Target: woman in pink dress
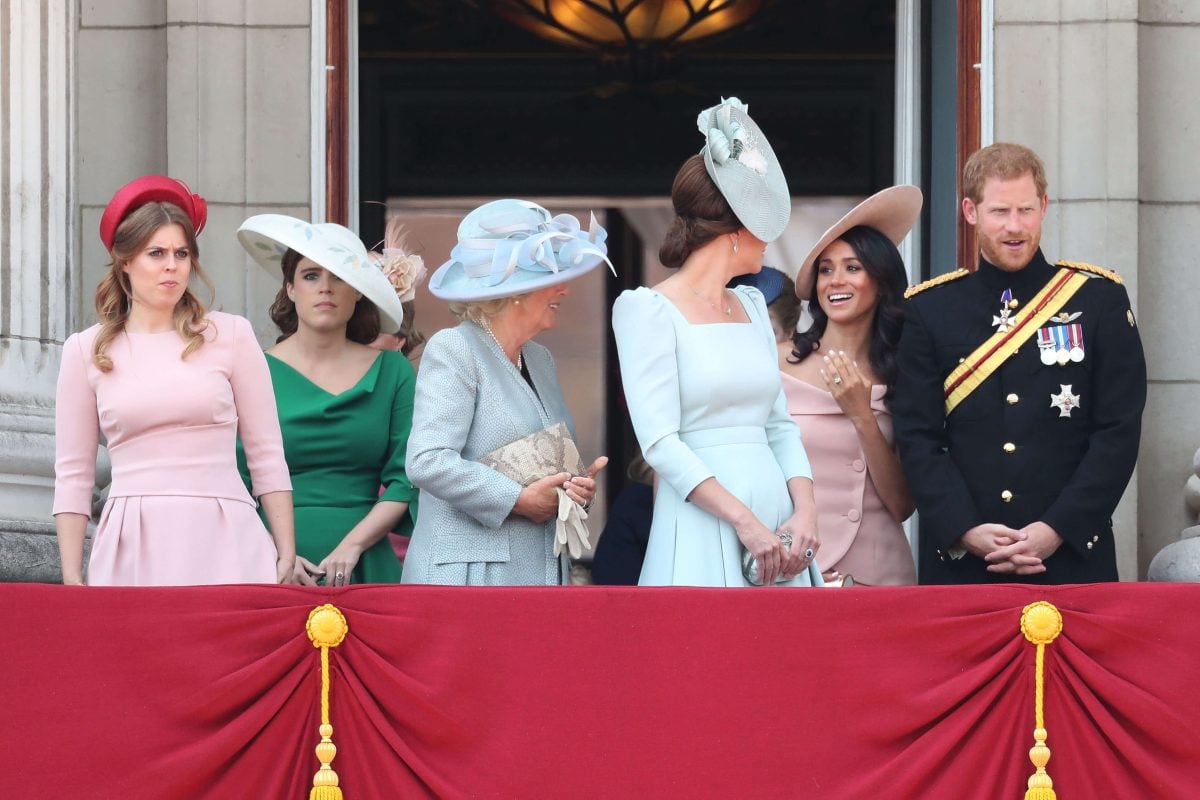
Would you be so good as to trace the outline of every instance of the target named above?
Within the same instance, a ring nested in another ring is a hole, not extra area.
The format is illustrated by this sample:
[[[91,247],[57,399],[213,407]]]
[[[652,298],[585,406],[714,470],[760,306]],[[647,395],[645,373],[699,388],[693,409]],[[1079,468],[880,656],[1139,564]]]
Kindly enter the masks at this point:
[[[813,247],[802,264],[795,284],[797,296],[808,301],[813,326],[779,345],[780,366],[789,411],[799,425],[812,468],[825,580],[835,583],[848,574],[857,582],[873,585],[913,584],[916,580],[914,561],[901,524],[915,509],[894,447],[889,402],[896,375],[895,356],[902,324],[902,301],[908,278],[896,246],[908,233],[921,210],[922,196],[915,186],[896,186],[868,198],[827,231]]]
[[[84,540],[90,516],[98,441],[103,433],[112,462],[112,485],[94,537],[87,574],[90,585],[163,585],[282,582],[291,576],[295,554],[290,486],[269,371],[247,319],[207,310],[188,287],[192,277],[210,286],[199,265],[196,236],[206,220],[206,202],[179,181],[162,176],[145,176],[120,189],[106,208],[100,223],[101,238],[111,255],[110,267],[95,293],[98,323],[64,342],[56,399],[56,476],[54,509],[64,583],[82,585]],[[265,529],[236,469],[235,440],[239,433],[245,445],[254,486],[272,530]]]

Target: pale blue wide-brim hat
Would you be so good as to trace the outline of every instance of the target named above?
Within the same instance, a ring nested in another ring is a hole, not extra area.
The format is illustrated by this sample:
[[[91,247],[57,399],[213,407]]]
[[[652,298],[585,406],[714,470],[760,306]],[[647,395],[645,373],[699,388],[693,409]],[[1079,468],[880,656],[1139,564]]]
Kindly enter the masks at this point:
[[[791,199],[783,171],[766,137],[748,114],[748,107],[736,98],[722,99],[721,104],[701,111],[696,124],[707,140],[701,152],[708,173],[744,227],[763,242],[772,242],[782,234],[790,218]]]
[[[402,304],[393,285],[385,275],[378,258],[371,255],[356,234],[341,225],[333,223],[313,223],[290,216],[277,214],[261,214],[246,219],[237,231],[238,240],[256,262],[274,276],[282,277],[281,261],[287,250],[291,249],[337,276],[359,292],[379,310],[383,331],[394,332],[401,328],[404,315]]]
[[[458,227],[457,242],[447,261],[438,268],[429,281],[429,290],[437,297],[450,302],[471,302],[511,297],[569,281],[581,276],[603,263],[613,267],[607,256],[606,232],[592,213],[588,230],[582,229],[577,218],[568,214],[553,216],[539,204],[515,199],[490,201],[467,214]]]

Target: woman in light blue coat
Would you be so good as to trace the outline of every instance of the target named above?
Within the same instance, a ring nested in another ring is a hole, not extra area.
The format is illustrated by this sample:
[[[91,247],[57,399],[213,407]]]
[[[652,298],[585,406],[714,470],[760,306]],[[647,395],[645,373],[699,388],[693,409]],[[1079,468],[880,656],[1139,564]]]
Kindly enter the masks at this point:
[[[422,492],[422,506],[406,559],[402,582],[457,585],[558,585],[564,582],[569,564],[553,552],[560,486],[571,500],[586,508],[595,496],[595,475],[608,460],[601,456],[581,476],[564,472],[542,478],[526,486],[478,461],[498,448],[562,421],[575,434],[550,352],[531,338],[555,326],[561,301],[568,295],[567,282],[606,261],[605,231],[594,222],[586,232],[569,214],[553,217],[536,203],[499,199],[473,210],[459,225],[457,247],[429,281],[430,292],[447,301],[462,323],[431,336],[424,350],[417,382],[412,431],[408,443],[407,472]]]

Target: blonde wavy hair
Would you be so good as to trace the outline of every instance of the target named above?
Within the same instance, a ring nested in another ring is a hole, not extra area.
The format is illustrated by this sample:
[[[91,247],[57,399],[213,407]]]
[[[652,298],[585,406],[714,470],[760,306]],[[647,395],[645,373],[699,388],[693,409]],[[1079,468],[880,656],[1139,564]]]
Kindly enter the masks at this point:
[[[449,302],[449,309],[458,319],[470,321],[484,328],[490,328],[491,319],[499,315],[515,300],[525,295],[517,295],[498,299],[464,302]]]
[[[133,211],[121,221],[115,232],[108,271],[97,286],[95,304],[101,328],[96,338],[93,351],[93,362],[101,372],[112,371],[113,363],[106,350],[114,337],[124,329],[129,317],[132,295],[129,279],[124,267],[142,250],[153,235],[165,225],[176,224],[183,230],[188,246],[191,265],[190,276],[198,278],[208,289],[211,304],[214,288],[198,261],[198,247],[193,226],[187,215],[175,205],[163,202],[150,202]],[[186,344],[181,354],[181,360],[196,351],[204,342],[204,332],[207,328],[206,307],[188,287],[172,312],[175,328]]]

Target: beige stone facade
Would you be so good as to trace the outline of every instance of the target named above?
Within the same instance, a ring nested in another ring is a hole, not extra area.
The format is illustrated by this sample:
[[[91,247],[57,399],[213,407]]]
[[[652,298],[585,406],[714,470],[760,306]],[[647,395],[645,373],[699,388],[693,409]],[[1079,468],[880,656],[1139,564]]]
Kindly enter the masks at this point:
[[[211,213],[200,259],[218,287],[218,306],[250,317],[265,342],[272,332],[265,311],[276,288],[263,272],[250,268],[232,232],[247,215],[269,211],[309,216],[320,177],[311,174],[321,146],[313,115],[314,77],[323,73],[314,58],[313,31],[323,29],[308,0],[8,0],[0,3],[5,114],[0,176],[0,550],[20,546],[32,566],[6,579],[50,579],[55,570],[49,510],[53,457],[53,388],[59,347],[68,333],[92,323],[92,292],[106,261],[95,232],[102,208],[115,188],[135,175],[159,171],[183,178],[208,197]],[[994,62],[991,139],[1028,143],[1047,161],[1052,202],[1044,246],[1048,256],[1088,261],[1114,268],[1124,276],[1137,311],[1149,366],[1150,386],[1139,467],[1116,518],[1123,578],[1143,577],[1152,556],[1194,522],[1183,499],[1200,435],[1200,315],[1195,312],[1200,273],[1192,263],[1200,247],[1200,114],[1195,89],[1200,66],[1200,3],[1178,0],[994,0],[991,26]]]
[[[1178,538],[1180,530],[1193,523],[1183,497],[1200,434],[1200,316],[1194,311],[1200,276],[1194,264],[1200,241],[1200,106],[1196,102],[1197,76],[1200,72],[1200,4],[1178,0],[997,0],[995,7],[995,139],[1020,141],[1035,148],[1047,161],[1052,204],[1044,242],[1048,256],[1095,262],[1118,270],[1125,279],[1137,311],[1148,364],[1149,392],[1137,475],[1116,517],[1123,577],[1142,576],[1155,553]]]

